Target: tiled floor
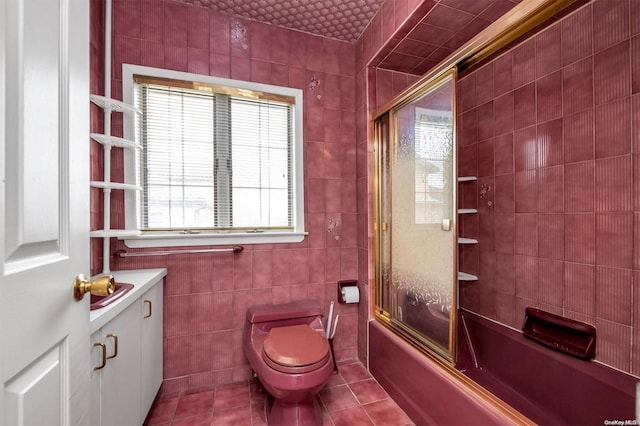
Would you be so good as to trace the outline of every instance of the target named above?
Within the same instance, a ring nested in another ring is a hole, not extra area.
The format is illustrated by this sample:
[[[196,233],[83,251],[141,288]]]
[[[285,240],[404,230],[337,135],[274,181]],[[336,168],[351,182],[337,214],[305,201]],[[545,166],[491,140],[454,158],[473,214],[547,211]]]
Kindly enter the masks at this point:
[[[267,426],[265,411],[267,394],[257,380],[250,381],[186,391],[179,394],[163,395],[155,402],[144,425],[233,426]],[[356,361],[339,364],[339,373],[332,376],[327,385],[320,393],[320,399],[323,410],[323,426],[395,426],[414,425],[411,421],[360,363]]]

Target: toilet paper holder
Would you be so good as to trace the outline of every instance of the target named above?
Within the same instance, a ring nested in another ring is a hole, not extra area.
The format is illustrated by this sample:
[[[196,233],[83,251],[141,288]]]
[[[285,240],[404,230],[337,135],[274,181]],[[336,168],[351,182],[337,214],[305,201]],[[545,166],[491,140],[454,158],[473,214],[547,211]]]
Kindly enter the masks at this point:
[[[342,289],[346,287],[357,287],[357,280],[340,280],[342,281],[338,281],[338,287],[337,291],[338,301],[340,303],[346,303],[342,295]]]

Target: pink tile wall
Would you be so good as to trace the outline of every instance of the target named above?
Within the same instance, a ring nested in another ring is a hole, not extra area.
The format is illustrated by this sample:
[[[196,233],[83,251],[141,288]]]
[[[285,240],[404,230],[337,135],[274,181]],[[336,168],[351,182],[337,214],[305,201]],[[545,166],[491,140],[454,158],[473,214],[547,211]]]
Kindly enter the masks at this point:
[[[599,0],[580,9],[481,68],[462,78],[460,82],[460,173],[480,176],[477,184],[463,184],[461,202],[480,209],[477,217],[463,217],[460,226],[462,236],[480,238],[476,248],[463,247],[460,253],[461,269],[479,273],[477,282],[461,284],[461,305],[516,328],[521,328],[525,306],[534,306],[593,324],[597,327],[599,340],[596,359],[624,371],[640,375],[640,357],[630,355],[639,351],[640,305],[632,296],[639,274],[640,220],[640,130],[640,84],[640,36],[639,32],[640,9],[634,0]],[[481,183],[492,186],[495,198],[493,206],[483,206],[478,194]]]
[[[363,33],[357,43],[356,58],[356,69],[361,70],[371,62],[378,62],[388,55],[398,44],[414,27],[437,2],[433,0],[387,0]],[[406,54],[403,59],[407,59]]]
[[[251,374],[242,352],[241,335],[246,307],[252,304],[317,299],[327,311],[329,301],[337,299],[337,280],[358,278],[367,268],[358,265],[366,261],[360,242],[367,239],[359,214],[358,185],[362,185],[356,142],[357,123],[355,64],[355,46],[349,44],[268,25],[223,16],[203,8],[159,1],[114,1],[113,68],[114,97],[121,97],[121,66],[123,62],[299,88],[305,91],[305,220],[309,236],[300,244],[250,245],[239,255],[213,254],[119,259],[113,258],[113,270],[159,267],[168,267],[165,289],[165,340],[164,391],[242,380]],[[336,310],[342,317],[334,342],[338,360],[355,358],[366,340],[358,323],[359,307],[339,305]],[[122,225],[122,198],[114,197],[113,202],[113,225]],[[114,153],[114,177],[122,177],[122,156]],[[122,134],[121,121],[114,119],[113,134]],[[101,32],[102,28],[96,21],[92,26],[92,34]],[[112,251],[125,247],[121,242],[113,240]],[[100,160],[92,161],[92,173],[100,167]],[[101,215],[100,205],[96,204],[93,211]],[[92,77],[100,78],[97,67]],[[99,244],[93,252],[97,259]]]
[[[356,172],[357,212],[357,233],[358,278],[361,297],[358,314],[358,356],[366,365],[368,349],[367,330],[372,308],[370,304],[373,288],[373,275],[370,270],[373,260],[373,236],[371,212],[373,204],[372,180],[373,174],[373,148],[371,143],[372,127],[369,116],[373,111],[416,80],[418,76],[374,69],[366,66],[375,58],[384,58],[399,41],[396,37],[403,38],[434,4],[433,0],[387,0],[355,45],[355,63],[356,77],[355,116],[357,164]]]

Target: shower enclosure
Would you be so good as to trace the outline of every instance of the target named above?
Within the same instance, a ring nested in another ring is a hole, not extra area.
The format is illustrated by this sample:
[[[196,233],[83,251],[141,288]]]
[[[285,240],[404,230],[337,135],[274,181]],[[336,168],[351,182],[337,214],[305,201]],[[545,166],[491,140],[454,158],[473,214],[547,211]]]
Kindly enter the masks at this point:
[[[415,343],[425,346],[452,362],[455,354],[455,324],[457,301],[457,237],[455,128],[454,87],[457,73],[454,69],[430,81],[412,97],[378,118],[375,122],[378,190],[377,194],[376,219],[378,258],[376,264],[376,315],[397,331]]]

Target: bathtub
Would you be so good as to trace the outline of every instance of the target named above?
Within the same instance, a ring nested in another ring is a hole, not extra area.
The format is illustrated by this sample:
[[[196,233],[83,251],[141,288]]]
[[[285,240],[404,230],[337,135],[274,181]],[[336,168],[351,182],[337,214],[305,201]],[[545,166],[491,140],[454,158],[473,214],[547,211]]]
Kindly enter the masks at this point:
[[[520,332],[491,321],[465,310],[459,310],[458,359],[457,368],[465,374],[535,422],[542,425],[598,425],[609,424],[613,421],[632,421],[625,424],[635,424],[635,393],[637,378],[596,362],[583,360],[545,347],[525,337]]]
[[[370,321],[370,369],[372,374],[418,425],[479,425],[492,424],[589,425],[622,424],[635,418],[635,394],[636,378],[595,362],[582,360],[550,349],[530,340],[517,331],[461,309],[459,319],[457,372],[451,373],[403,340],[377,321]],[[486,389],[497,398],[483,396]]]
[[[470,389],[459,377],[455,377],[423,353],[407,343],[383,325],[374,320],[369,322],[369,338],[370,344],[369,367],[372,374],[388,393],[418,426],[427,425],[507,425],[532,423],[522,416],[518,419],[518,414],[507,416],[485,401]]]

